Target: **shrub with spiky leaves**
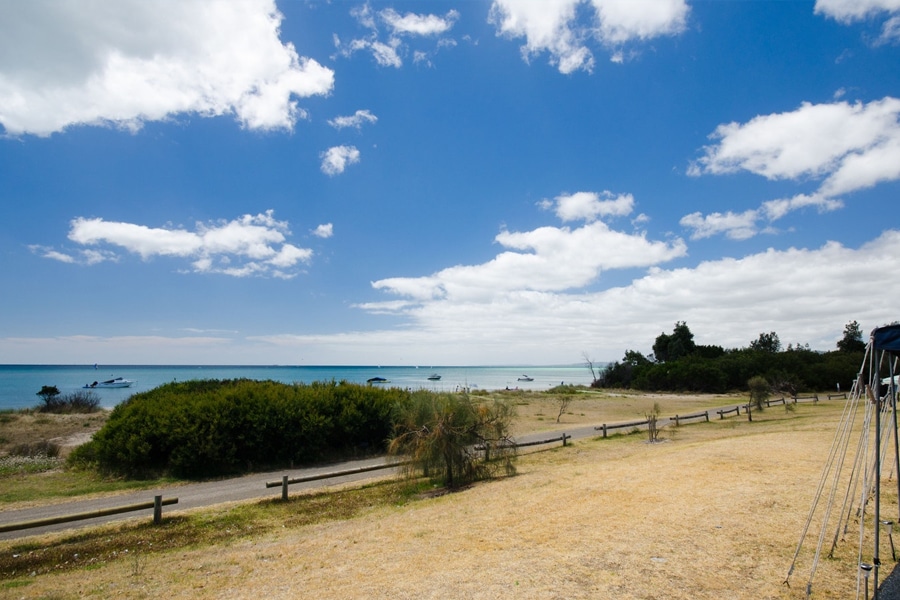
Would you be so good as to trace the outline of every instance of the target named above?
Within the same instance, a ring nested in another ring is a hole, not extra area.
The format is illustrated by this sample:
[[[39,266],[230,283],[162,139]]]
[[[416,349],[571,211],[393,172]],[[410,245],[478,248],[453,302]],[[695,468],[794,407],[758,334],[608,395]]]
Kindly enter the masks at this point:
[[[771,395],[771,387],[768,381],[763,376],[754,376],[748,380],[747,384],[750,394],[750,403],[755,410],[762,411],[766,407],[766,402]]]
[[[514,473],[515,446],[510,436],[509,429],[513,414],[513,405],[502,399],[487,399],[478,402],[467,394],[435,393],[423,391],[411,394],[407,400],[396,407],[394,436],[388,448],[392,454],[405,456],[410,460],[409,471],[422,473],[427,476],[436,475],[448,488],[458,487],[476,480],[494,476],[501,470],[507,474]]]

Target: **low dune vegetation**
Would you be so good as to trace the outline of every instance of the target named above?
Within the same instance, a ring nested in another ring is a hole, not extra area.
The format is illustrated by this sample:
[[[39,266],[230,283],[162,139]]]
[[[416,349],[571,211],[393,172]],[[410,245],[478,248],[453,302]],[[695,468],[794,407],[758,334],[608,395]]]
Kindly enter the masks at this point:
[[[180,477],[197,478],[244,472],[264,467],[300,464],[383,451],[391,431],[393,407],[408,394],[402,390],[333,382],[289,385],[275,381],[233,380],[201,380],[172,383],[133,396],[113,409],[105,424],[90,441],[72,453],[70,464],[90,466],[109,473],[128,476],[145,476],[149,473],[170,473]]]
[[[416,467],[433,472],[449,487],[483,477],[488,473],[473,446],[501,442],[507,439],[512,407],[506,400],[336,382],[289,385],[272,381],[236,380],[200,380],[165,385],[133,396],[112,411],[103,427],[86,443],[71,453],[69,464],[119,476],[142,477],[166,474],[186,478],[203,478],[277,467],[295,466],[388,452],[389,446],[398,454],[412,454]],[[496,451],[493,459],[504,455]]]

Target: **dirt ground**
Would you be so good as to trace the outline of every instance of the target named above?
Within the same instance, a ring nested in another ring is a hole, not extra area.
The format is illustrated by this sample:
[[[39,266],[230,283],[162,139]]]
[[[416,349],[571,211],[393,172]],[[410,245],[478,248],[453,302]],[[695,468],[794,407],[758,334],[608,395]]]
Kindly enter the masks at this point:
[[[642,434],[587,441],[521,456],[517,476],[479,484],[460,492],[403,505],[378,508],[359,518],[293,529],[224,546],[147,555],[93,569],[39,577],[20,588],[0,590],[0,596],[20,598],[320,598],[461,598],[770,599],[805,598],[816,539],[807,539],[788,587],[784,583],[838,422],[840,407],[839,402],[800,406],[793,414],[773,407],[752,424],[738,418],[664,430],[662,443],[649,444]],[[856,594],[857,534],[852,532],[833,558],[821,560],[812,583],[812,598],[848,598]],[[530,421],[538,427],[550,416],[546,407]],[[883,576],[893,567],[888,546],[886,558]],[[590,409],[573,407],[573,420]],[[896,495],[886,512],[897,514]]]

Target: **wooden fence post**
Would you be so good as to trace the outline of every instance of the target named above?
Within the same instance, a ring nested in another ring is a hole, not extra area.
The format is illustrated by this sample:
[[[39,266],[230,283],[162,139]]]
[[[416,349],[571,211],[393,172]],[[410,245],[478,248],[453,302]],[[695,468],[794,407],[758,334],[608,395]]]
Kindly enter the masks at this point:
[[[607,425],[604,423],[602,426],[603,433],[603,437],[604,439],[607,438]]]
[[[288,498],[288,476],[284,475],[282,479],[282,500],[287,502]]]
[[[154,519],[154,524],[159,525],[162,520],[162,495],[154,496],[154,514],[153,521]]]

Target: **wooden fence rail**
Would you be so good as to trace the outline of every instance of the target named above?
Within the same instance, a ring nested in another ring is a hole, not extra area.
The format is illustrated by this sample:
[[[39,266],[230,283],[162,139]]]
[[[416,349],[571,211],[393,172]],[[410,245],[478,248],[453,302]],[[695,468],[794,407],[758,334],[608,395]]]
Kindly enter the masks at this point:
[[[639,421],[609,425],[604,423],[600,426],[593,428],[596,430],[602,430],[603,434],[602,435],[603,438],[607,438],[608,430],[621,428],[632,427],[637,427],[646,426],[649,424],[649,420],[642,420],[644,421]]]
[[[286,474],[280,481],[274,481],[266,482],[266,488],[282,486],[282,499],[286,500],[288,496],[287,491],[289,485],[331,478],[368,472],[402,466],[410,463],[412,461],[398,461],[350,469],[339,471],[333,471],[290,479]]]
[[[847,397],[846,393],[839,393],[837,394],[830,394],[826,397],[830,400],[830,399],[839,398],[847,399]]]
[[[767,407],[769,407],[773,404],[785,404],[786,406],[786,400],[783,395],[781,398],[777,399],[767,399],[766,402]]]
[[[673,418],[670,418],[670,421],[675,421],[676,427],[680,425],[681,421],[684,421],[697,418],[705,418],[706,422],[709,422],[709,411],[705,411],[687,415],[680,415],[676,414]]]
[[[154,524],[160,524],[162,519],[162,506],[175,504],[179,503],[177,498],[162,499],[162,496],[155,496],[154,501],[134,504],[67,515],[6,524],[0,524],[0,533],[22,530],[101,517],[154,508]]]
[[[805,400],[811,400],[815,403],[819,401],[818,395],[814,394],[809,396],[793,396],[794,403]]]
[[[282,487],[282,500],[287,500],[288,496],[288,489],[289,485],[343,476],[375,471],[395,467],[404,466],[414,461],[405,461],[391,462],[363,467],[338,471],[333,471],[317,474],[294,478],[290,478],[286,475],[279,481],[274,481],[266,482],[266,488]],[[573,437],[564,433],[561,436],[529,442],[519,443],[512,444],[517,448],[544,444],[562,441],[563,445],[567,445],[567,440]],[[484,448],[482,447],[476,447],[476,450]]]
[[[560,436],[536,441],[529,442],[517,443],[515,445],[516,448],[547,444],[561,441],[564,447],[567,445],[567,440],[573,437],[564,433]]]
[[[740,406],[736,406],[731,409],[722,409],[715,411],[720,415],[720,419],[724,419],[725,415],[734,412],[739,416],[740,414]]]

